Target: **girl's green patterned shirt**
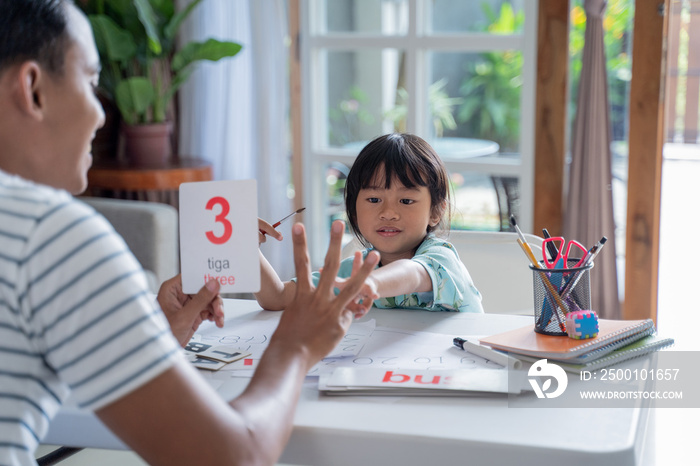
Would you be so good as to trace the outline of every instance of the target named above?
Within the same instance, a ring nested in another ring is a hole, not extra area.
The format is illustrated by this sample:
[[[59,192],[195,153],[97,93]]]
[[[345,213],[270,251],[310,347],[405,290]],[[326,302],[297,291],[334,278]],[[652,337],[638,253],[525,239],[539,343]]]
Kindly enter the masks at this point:
[[[483,313],[480,293],[475,286],[466,268],[460,259],[457,252],[452,244],[433,235],[428,235],[418,248],[412,260],[422,265],[428,273],[431,279],[433,287],[432,291],[375,299],[374,306],[378,308],[391,308],[420,309],[432,311],[451,311]],[[337,277],[347,278],[351,275],[353,256],[341,261]],[[313,272],[313,285],[317,285],[320,276],[319,272]],[[363,253],[363,258],[367,256],[371,249],[365,249]]]

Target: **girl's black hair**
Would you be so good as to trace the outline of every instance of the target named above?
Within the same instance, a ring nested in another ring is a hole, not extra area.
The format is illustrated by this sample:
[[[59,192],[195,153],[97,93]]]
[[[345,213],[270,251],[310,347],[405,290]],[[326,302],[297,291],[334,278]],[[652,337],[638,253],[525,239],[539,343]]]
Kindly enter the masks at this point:
[[[360,190],[368,188],[377,181],[375,176],[383,167],[384,175],[384,185],[387,190],[395,179],[409,189],[420,185],[428,188],[431,196],[431,213],[439,215],[441,219],[437,226],[428,226],[426,233],[439,229],[448,230],[451,213],[449,181],[446,169],[440,158],[431,146],[421,138],[411,134],[393,133],[377,137],[364,147],[354,162],[346,180],[345,195],[346,213],[351,229],[360,242],[366,246],[370,246],[359,230],[357,223],[356,201]]]
[[[0,73],[8,67],[26,60],[36,60],[50,72],[58,75],[62,74],[66,50],[70,42],[67,33],[67,6],[74,3],[69,0],[0,0]]]

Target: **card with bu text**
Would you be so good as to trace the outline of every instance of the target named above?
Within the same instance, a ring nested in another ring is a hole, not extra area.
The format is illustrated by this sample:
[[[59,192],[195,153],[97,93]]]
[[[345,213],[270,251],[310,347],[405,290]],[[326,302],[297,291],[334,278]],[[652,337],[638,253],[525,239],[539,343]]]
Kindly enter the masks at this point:
[[[255,180],[227,180],[220,181],[184,183],[180,185],[179,195],[180,215],[180,245],[183,292],[190,294],[197,293],[205,283],[214,278],[220,282],[220,293],[245,292],[258,292],[260,287],[260,266],[258,250],[257,203],[257,188]]]

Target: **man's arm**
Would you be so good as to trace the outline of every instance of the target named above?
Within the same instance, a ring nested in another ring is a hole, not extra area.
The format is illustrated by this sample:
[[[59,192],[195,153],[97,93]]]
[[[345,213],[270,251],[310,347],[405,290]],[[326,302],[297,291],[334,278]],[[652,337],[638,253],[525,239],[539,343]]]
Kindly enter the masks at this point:
[[[293,227],[294,252],[297,280],[295,298],[284,313],[254,376],[243,394],[227,405],[185,361],[181,360],[165,372],[134,391],[98,411],[97,415],[109,428],[151,464],[205,464],[210,465],[273,464],[280,455],[291,433],[293,416],[303,380],[308,370],[334,347],[346,332],[352,320],[352,312],[346,307],[379,260],[377,253],[370,254],[337,296],[333,292],[335,278],[340,262],[341,239],[344,227],[341,221],[332,225],[331,241],[318,287],[313,288],[304,228],[299,223]]]

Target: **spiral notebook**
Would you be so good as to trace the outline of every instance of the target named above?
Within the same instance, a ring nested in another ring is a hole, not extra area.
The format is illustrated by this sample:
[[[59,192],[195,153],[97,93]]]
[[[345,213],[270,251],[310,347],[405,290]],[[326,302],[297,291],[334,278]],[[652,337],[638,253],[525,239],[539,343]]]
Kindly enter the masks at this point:
[[[599,319],[599,335],[592,339],[578,340],[563,336],[556,336],[544,335],[536,333],[532,325],[480,339],[481,344],[500,350],[520,355],[558,360],[578,364],[595,360],[621,347],[652,334],[656,331],[652,319],[630,321],[626,320],[615,320]]]
[[[627,344],[612,351],[601,357],[590,360],[587,362],[574,364],[569,361],[563,361],[551,359],[549,361],[555,363],[568,372],[579,373],[582,371],[595,371],[604,368],[657,351],[674,344],[673,338],[662,338],[657,335],[649,335],[629,344]],[[535,362],[538,358],[534,357],[519,355],[519,358],[528,361]]]

